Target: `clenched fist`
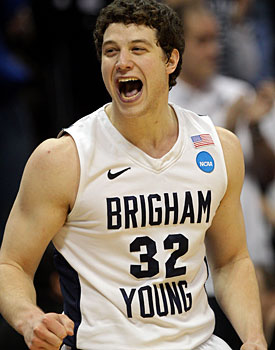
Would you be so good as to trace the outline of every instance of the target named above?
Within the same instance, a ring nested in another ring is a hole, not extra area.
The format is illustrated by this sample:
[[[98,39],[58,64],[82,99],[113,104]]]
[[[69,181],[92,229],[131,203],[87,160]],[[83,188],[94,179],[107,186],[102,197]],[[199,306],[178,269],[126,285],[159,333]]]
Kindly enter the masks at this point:
[[[62,343],[64,338],[69,335],[73,335],[74,331],[74,323],[69,318],[69,317],[63,314],[48,313],[42,315],[38,318],[33,320],[32,324],[25,327],[24,334],[24,338],[26,343],[30,350],[58,350]]]

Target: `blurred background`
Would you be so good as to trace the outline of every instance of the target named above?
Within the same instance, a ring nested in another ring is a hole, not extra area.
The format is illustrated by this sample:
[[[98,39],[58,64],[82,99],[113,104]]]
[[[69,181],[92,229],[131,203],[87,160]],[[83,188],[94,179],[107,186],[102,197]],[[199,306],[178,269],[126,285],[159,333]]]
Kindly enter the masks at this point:
[[[183,59],[183,67],[177,84],[170,92],[169,101],[201,114],[208,114],[218,126],[225,127],[237,134],[240,139],[245,156],[246,174],[242,197],[249,251],[255,265],[260,288],[265,330],[270,349],[275,349],[275,151],[275,0],[162,0],[176,11],[183,20],[185,32],[186,47]],[[112,1],[105,0],[0,0],[0,159],[1,163],[0,184],[0,245],[7,218],[18,189],[25,163],[36,146],[47,138],[56,137],[60,130],[110,101],[101,77],[100,65],[96,57],[92,34],[96,18],[101,8]],[[46,311],[62,312],[62,298],[60,293],[58,276],[52,262],[52,244],[44,254],[35,279],[39,307]],[[216,302],[210,277],[207,286],[210,303],[216,314],[217,320],[215,333],[225,339],[234,350],[240,348],[240,341]],[[0,349],[27,349],[22,338],[10,328],[0,315]]]

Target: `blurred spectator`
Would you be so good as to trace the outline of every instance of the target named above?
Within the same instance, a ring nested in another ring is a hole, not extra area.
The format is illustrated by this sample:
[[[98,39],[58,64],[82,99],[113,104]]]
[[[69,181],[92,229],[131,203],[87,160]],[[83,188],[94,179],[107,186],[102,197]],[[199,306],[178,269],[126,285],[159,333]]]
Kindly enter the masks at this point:
[[[35,143],[35,139],[30,108],[27,97],[29,86],[32,80],[32,69],[25,60],[26,56],[22,54],[32,35],[32,24],[30,7],[27,0],[7,0],[0,2],[0,111],[1,126],[0,131],[0,156],[1,162],[0,195],[0,245],[1,243],[4,226],[13,202],[15,198],[19,183],[25,163],[31,152]]]
[[[218,41],[219,27],[216,18],[206,7],[203,2],[194,0],[181,6],[178,10],[184,21],[186,48],[183,57],[183,66],[177,84],[170,92],[170,101],[201,114],[208,114],[212,119],[215,125],[229,128],[239,136],[244,151],[246,166],[246,175],[241,199],[243,207],[248,240],[248,248],[254,263],[262,265],[273,272],[273,252],[271,248],[271,228],[262,209],[262,203],[263,188],[266,187],[266,192],[274,177],[274,154],[275,148],[271,147],[270,136],[265,131],[267,124],[270,131],[275,129],[275,116],[273,112],[274,105],[273,82],[267,82],[256,91],[246,82],[218,74],[219,45]],[[233,349],[238,349],[241,343],[233,329],[225,320],[213,296],[213,287],[209,280],[207,286],[208,293],[212,296],[210,302],[216,313],[217,323],[216,333],[227,341]],[[256,136],[257,130],[261,138]],[[272,210],[269,204],[268,209]]]
[[[259,1],[251,0],[206,0],[216,14],[220,25],[220,43],[222,47],[220,65],[221,63],[221,73],[237,78],[243,79],[251,83],[255,86],[261,81],[275,76],[274,58],[274,48],[275,48],[273,23],[274,19],[274,7],[271,0],[263,0]]]
[[[275,81],[263,81],[256,90],[256,96],[252,103],[249,103],[242,97],[228,109],[226,126],[232,131],[238,133],[238,126],[242,123],[247,123],[250,140],[244,140],[243,145],[246,157],[246,171],[248,175],[244,184],[243,196],[244,208],[248,233],[248,246],[255,262],[261,264],[265,261],[258,256],[263,256],[267,249],[259,251],[259,232],[266,232],[270,238],[265,244],[273,247],[273,265],[275,262],[274,237],[275,219],[275,143],[273,133],[275,126]],[[258,213],[263,214],[262,218]]]

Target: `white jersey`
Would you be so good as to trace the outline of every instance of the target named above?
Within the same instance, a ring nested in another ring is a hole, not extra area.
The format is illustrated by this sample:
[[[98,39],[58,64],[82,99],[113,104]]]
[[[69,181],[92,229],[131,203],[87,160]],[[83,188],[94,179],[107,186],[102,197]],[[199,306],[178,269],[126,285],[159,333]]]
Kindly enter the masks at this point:
[[[64,312],[75,321],[75,336],[66,338],[65,343],[69,346],[84,350],[135,350],[139,349],[162,350],[189,350],[194,349],[211,337],[214,327],[214,315],[208,304],[204,285],[207,277],[204,238],[227,187],[226,169],[220,142],[214,126],[207,116],[201,116],[172,104],[177,115],[179,128],[178,139],[170,151],[158,160],[151,157],[125,139],[111,123],[105,112],[105,106],[78,121],[65,131],[73,137],[78,151],[81,169],[80,182],[75,204],[64,226],[53,240],[57,250],[56,259],[60,275],[65,304]]]

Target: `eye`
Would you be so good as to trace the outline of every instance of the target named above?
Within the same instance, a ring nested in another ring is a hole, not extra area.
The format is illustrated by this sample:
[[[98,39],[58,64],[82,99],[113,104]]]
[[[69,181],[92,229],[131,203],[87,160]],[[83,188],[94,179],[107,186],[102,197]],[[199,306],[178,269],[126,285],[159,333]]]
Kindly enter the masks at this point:
[[[115,48],[106,48],[104,51],[104,55],[105,55],[109,57],[113,57],[111,56],[115,55],[118,50]]]
[[[142,53],[146,51],[145,48],[141,47],[133,47],[132,50],[133,52],[138,53]]]

